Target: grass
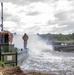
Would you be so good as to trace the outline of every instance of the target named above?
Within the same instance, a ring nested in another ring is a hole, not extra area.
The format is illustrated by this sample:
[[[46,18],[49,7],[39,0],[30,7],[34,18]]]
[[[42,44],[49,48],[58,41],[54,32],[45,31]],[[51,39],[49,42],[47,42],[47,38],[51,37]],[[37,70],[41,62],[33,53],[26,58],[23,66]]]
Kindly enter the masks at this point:
[[[4,66],[4,62],[0,61],[0,67],[3,67]]]
[[[54,41],[56,42],[67,43],[74,43],[74,40],[68,40],[64,41]]]

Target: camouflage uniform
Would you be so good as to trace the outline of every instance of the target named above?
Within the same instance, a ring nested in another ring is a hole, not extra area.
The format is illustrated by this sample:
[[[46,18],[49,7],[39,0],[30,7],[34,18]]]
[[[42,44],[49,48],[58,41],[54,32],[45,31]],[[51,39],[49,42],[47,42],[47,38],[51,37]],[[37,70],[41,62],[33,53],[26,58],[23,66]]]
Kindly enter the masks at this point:
[[[24,47],[26,50],[27,46],[27,42],[28,38],[29,38],[27,34],[25,33],[22,38],[24,41]]]

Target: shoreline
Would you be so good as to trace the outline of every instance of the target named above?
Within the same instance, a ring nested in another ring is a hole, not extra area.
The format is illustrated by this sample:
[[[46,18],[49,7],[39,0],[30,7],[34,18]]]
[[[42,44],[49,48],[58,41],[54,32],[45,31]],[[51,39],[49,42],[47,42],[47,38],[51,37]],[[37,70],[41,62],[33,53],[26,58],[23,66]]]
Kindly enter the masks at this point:
[[[16,67],[3,67],[5,68],[0,67],[0,75],[55,75],[57,74],[53,74],[45,72],[34,71],[30,71],[24,70],[25,71],[21,70],[22,69],[18,66],[14,66]]]
[[[72,74],[72,72],[68,70],[69,71],[63,71],[61,70],[57,72],[59,73],[53,72],[49,72],[43,71],[31,70],[22,70],[19,66],[16,66],[12,67],[2,67],[4,68],[0,67],[0,75],[74,75],[74,71]]]

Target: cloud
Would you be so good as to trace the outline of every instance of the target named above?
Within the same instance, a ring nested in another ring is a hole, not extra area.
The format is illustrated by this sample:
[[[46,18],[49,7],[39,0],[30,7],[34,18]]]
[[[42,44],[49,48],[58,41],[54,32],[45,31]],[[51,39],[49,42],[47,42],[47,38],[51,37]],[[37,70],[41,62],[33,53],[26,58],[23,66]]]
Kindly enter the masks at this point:
[[[9,27],[12,28],[17,26],[15,22],[9,21],[4,21],[4,25],[5,27]]]
[[[34,12],[28,12],[27,15],[32,16],[34,16],[40,14],[40,13],[36,11]]]
[[[27,5],[31,3],[43,2],[44,4],[45,2],[48,3],[57,2],[59,0],[4,0],[0,1],[1,2],[12,2],[13,4],[22,5]]]
[[[56,17],[58,21],[57,22],[58,24],[64,26],[62,25],[67,25],[69,26],[65,29],[69,28],[67,29],[71,28],[70,29],[74,27],[74,14],[73,16],[74,10],[69,10],[71,11],[65,11],[56,13],[55,16]]]
[[[39,33],[70,33],[74,32],[74,14],[73,16],[74,10],[74,1],[72,0],[2,0],[4,3],[4,29],[7,29],[11,31],[11,32],[15,32],[20,33],[26,32],[31,34],[32,33],[36,33],[34,34]]]
[[[61,21],[63,21],[67,19],[68,17],[67,13],[69,12],[60,12],[56,14],[55,13],[55,17]]]

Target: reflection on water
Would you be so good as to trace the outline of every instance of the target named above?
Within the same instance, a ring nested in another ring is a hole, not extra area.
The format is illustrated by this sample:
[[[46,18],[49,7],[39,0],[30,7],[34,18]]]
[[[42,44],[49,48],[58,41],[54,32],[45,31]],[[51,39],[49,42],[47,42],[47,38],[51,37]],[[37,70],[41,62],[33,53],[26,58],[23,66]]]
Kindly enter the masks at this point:
[[[56,73],[58,75],[74,75],[74,53],[68,53],[56,52],[54,51],[52,46],[50,45],[51,46],[46,45],[46,44],[43,40],[42,42],[42,38],[41,40],[38,36],[36,36],[32,35],[34,36],[29,36],[28,44],[29,52],[28,51],[29,55],[29,56],[25,62],[24,61],[21,67],[22,68],[28,70],[34,70],[43,71]]]

